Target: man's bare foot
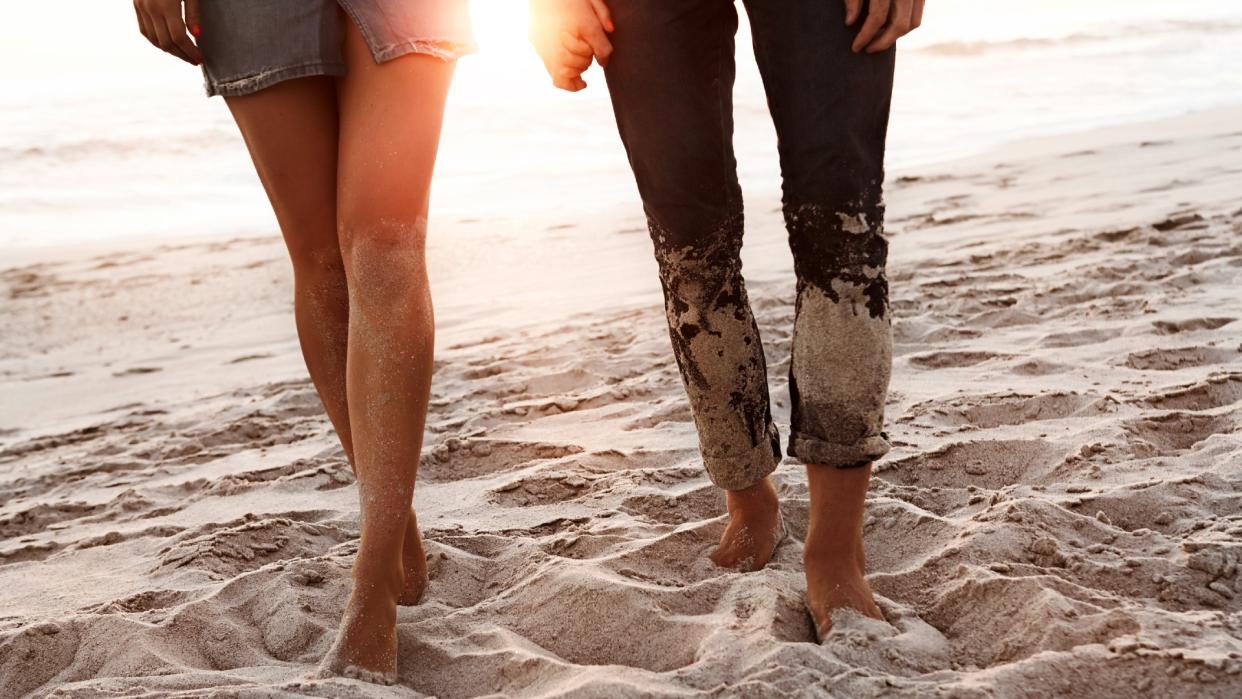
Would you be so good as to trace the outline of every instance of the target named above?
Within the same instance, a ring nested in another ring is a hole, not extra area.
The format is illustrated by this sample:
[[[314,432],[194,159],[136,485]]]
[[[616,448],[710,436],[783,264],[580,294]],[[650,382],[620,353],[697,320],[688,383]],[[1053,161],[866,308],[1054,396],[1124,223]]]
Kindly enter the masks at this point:
[[[765,477],[762,481],[747,489],[726,491],[727,506],[730,517],[729,522],[718,546],[709,556],[716,565],[726,568],[735,568],[745,572],[755,571],[764,567],[785,535],[785,530],[779,508],[779,498],[769,478]]]
[[[817,640],[821,640],[830,631],[833,611],[843,608],[850,608],[868,617],[884,620],[884,616],[874,600],[874,596],[866,580],[864,557],[861,553],[850,552],[838,553],[814,552],[808,548],[803,555],[807,585],[806,593],[806,604],[816,627]]]
[[[415,512],[411,508],[405,534],[402,554],[403,562],[404,584],[403,590],[397,600],[397,604],[407,606],[416,605],[421,599],[427,586],[428,578],[426,557],[417,523]]]
[[[868,617],[884,620],[865,577],[866,566],[862,524],[865,499],[870,477],[870,463],[863,466],[849,468],[815,465],[807,465],[808,483],[811,506],[803,557],[807,585],[806,603],[816,628],[817,639],[821,640],[831,627],[833,610],[848,607]]]
[[[404,586],[401,570],[390,564],[368,565],[359,560],[354,567],[354,587],[345,609],[335,642],[318,666],[319,677],[343,676],[381,684],[391,684],[396,681],[397,657],[396,606]]]

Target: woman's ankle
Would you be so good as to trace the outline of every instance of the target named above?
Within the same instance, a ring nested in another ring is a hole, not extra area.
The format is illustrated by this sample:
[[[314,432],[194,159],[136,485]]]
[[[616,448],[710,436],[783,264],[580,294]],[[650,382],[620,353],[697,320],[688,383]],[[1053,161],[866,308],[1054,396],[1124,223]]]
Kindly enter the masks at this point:
[[[386,552],[365,554],[361,551],[357,554],[352,571],[356,590],[365,589],[370,594],[396,598],[403,592],[405,583],[404,559],[399,549],[395,555],[390,555]]]

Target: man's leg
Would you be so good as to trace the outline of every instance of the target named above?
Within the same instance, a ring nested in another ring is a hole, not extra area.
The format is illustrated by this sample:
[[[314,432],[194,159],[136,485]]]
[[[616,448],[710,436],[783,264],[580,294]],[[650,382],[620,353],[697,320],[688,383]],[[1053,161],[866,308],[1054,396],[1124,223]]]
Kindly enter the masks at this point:
[[[805,552],[808,603],[820,633],[827,631],[834,608],[849,607],[874,617],[881,617],[864,576],[862,518],[871,462],[891,449],[881,426],[891,367],[891,324],[886,276],[887,243],[883,235],[883,160],[894,69],[894,50],[872,55],[850,52],[856,29],[845,27],[843,3],[818,0],[747,1],[755,48],[779,139],[783,181],[783,206],[797,273],[797,300],[790,382],[793,411],[789,453],[807,464],[811,509]]]
[[[734,78],[734,36],[738,19],[732,0],[613,0],[610,4],[617,31],[610,37],[615,49],[606,71],[618,126],[644,203],[661,275],[671,340],[693,412],[705,465],[713,483],[726,490],[731,521],[712,559],[721,565],[752,570],[764,566],[783,532],[776,493],[766,478],[780,460],[779,439],[770,414],[764,355],[743,282],[739,253],[743,230],[742,202],[731,141],[733,128],[731,92]]]

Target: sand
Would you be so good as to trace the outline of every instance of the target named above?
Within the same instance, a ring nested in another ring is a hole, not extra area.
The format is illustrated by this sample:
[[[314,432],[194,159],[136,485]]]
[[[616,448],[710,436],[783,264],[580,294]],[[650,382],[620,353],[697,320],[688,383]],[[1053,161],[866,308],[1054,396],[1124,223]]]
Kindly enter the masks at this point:
[[[968,160],[891,174],[888,189],[896,352],[887,426],[896,448],[877,465],[865,520],[871,580],[891,625],[844,613],[820,646],[802,604],[801,546],[808,504],[802,467],[787,460],[774,475],[791,535],[766,570],[745,574],[717,570],[705,558],[724,526],[723,496],[706,481],[663,323],[653,265],[636,210],[571,224],[603,232],[556,248],[597,245],[595,256],[532,283],[481,292],[477,282],[502,267],[529,281],[517,243],[455,275],[452,254],[431,247],[442,334],[416,500],[432,576],[424,603],[400,610],[400,687],[305,678],[333,641],[359,531],[352,477],[302,367],[291,320],[289,271],[278,239],[268,237],[9,254],[0,274],[0,697],[193,696],[453,697],[926,696],[1242,696],[1242,345],[1242,208],[1242,110],[1227,110],[1022,144]],[[775,195],[759,193],[747,261],[752,298],[768,352],[776,414],[788,436],[788,358],[793,289],[781,240]],[[432,224],[441,241],[467,224]]]

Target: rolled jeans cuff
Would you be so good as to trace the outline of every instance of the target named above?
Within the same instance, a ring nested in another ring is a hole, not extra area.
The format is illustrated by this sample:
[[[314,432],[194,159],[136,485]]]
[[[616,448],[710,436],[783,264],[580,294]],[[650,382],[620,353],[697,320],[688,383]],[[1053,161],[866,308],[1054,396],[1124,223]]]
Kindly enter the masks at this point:
[[[780,461],[779,434],[775,424],[769,424],[767,431],[767,441],[754,446],[745,454],[710,455],[706,450],[702,450],[705,467],[711,481],[715,486],[727,490],[741,490],[751,487],[776,470]]]
[[[804,463],[844,468],[862,466],[887,454],[892,448],[886,434],[882,432],[878,435],[867,437],[860,441],[849,444],[832,443],[809,436],[796,433],[792,434],[789,443],[788,454]]]

